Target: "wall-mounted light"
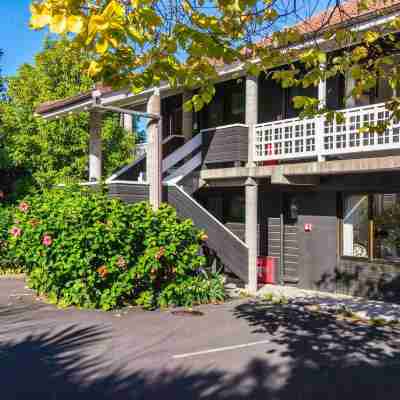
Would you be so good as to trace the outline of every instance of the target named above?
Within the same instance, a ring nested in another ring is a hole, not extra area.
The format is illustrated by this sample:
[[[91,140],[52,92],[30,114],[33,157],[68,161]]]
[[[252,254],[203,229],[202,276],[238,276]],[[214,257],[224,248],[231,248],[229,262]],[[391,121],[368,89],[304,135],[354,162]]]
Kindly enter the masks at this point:
[[[290,219],[297,221],[298,219],[298,215],[299,209],[297,200],[294,196],[290,201],[289,206],[289,215]]]

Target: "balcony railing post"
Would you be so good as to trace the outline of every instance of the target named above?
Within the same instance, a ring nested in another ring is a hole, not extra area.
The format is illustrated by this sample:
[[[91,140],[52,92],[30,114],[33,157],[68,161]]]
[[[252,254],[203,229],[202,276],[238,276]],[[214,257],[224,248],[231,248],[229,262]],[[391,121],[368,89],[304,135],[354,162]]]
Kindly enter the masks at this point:
[[[316,133],[315,137],[316,141],[316,149],[318,161],[325,161],[325,158],[323,154],[324,129],[325,121],[325,117],[322,115],[316,119]],[[323,111],[326,107],[327,102],[326,99],[326,79],[323,77],[320,81],[318,87],[318,91],[319,109]],[[322,73],[326,68],[325,64],[321,64],[320,69],[321,67]]]

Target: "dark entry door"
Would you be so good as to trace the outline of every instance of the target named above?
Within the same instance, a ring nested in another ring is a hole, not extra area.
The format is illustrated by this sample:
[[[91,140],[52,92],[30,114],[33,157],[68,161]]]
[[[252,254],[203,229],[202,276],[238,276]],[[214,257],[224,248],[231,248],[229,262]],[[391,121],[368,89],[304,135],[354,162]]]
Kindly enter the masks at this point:
[[[283,232],[283,255],[282,273],[284,282],[291,284],[297,284],[299,280],[299,235],[297,211],[297,200],[295,194],[289,193],[283,193],[283,227],[282,225]]]

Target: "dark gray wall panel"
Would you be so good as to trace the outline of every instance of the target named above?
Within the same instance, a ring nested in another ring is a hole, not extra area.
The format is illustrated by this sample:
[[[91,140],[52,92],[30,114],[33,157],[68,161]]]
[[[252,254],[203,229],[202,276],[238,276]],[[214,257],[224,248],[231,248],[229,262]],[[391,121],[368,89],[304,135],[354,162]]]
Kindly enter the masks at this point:
[[[212,166],[212,164],[222,163],[247,162],[248,156],[248,128],[241,126],[232,126],[227,128],[212,130],[203,132],[203,144],[202,148],[203,154],[203,164]]]
[[[318,193],[317,192],[298,194],[299,208],[298,230],[299,256],[299,286],[305,288],[331,290],[335,288],[327,283],[324,278],[335,272],[337,257],[337,228],[336,205],[336,193],[332,192]],[[312,224],[312,232],[307,232],[304,231],[304,224]]]
[[[143,201],[149,201],[149,188],[147,184],[125,184],[113,183],[108,186],[109,190],[109,195],[114,198],[118,198],[125,202],[130,203],[135,203]]]

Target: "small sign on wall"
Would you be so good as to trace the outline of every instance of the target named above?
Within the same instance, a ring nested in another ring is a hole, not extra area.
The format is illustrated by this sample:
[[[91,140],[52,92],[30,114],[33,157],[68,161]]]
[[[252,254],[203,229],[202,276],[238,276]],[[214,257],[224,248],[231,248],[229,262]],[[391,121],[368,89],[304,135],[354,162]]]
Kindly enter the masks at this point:
[[[311,232],[313,228],[312,224],[308,223],[304,224],[304,231],[307,232]]]

